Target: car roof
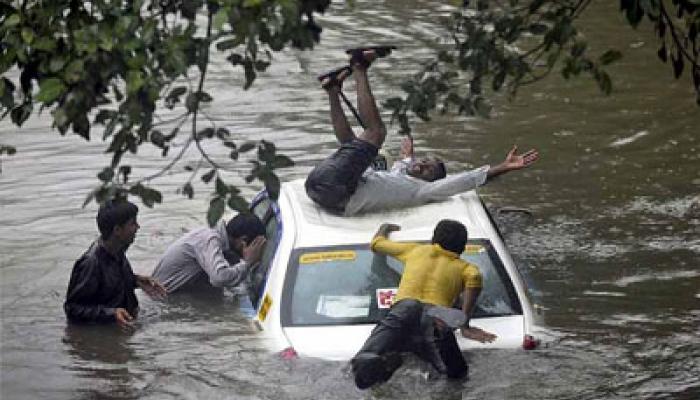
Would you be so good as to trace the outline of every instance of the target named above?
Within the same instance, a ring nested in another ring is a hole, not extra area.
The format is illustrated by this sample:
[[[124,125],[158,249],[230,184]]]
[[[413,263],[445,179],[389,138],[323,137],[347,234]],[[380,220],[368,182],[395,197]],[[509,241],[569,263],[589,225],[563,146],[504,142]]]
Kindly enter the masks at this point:
[[[355,216],[342,216],[329,213],[310,200],[305,192],[303,179],[282,183],[280,198],[287,201],[294,219],[293,226],[295,230],[295,248],[316,247],[351,244],[368,243],[381,224],[386,222],[401,225],[401,230],[392,234],[392,239],[398,240],[425,241],[430,240],[435,226],[441,219],[452,219],[464,223],[468,230],[470,238],[487,238],[495,232],[480,200],[475,190],[453,196],[447,200],[414,207],[367,213]]]

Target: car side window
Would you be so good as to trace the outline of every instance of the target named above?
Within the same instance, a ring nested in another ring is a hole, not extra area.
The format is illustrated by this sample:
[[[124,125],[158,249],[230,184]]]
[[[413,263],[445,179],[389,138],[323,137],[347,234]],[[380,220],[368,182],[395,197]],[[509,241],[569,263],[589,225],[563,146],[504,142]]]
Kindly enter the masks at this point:
[[[266,197],[255,203],[252,209],[253,213],[261,219],[265,226],[266,232],[267,243],[263,252],[261,262],[257,269],[251,273],[249,277],[248,290],[250,299],[254,307],[257,308],[267,279],[273,257],[280,239],[280,225],[275,212],[275,205]]]

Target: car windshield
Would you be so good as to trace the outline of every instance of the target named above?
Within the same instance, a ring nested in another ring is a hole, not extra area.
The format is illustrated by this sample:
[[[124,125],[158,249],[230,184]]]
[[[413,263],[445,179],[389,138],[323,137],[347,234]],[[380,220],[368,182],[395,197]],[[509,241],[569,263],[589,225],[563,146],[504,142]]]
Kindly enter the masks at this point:
[[[386,313],[397,290],[404,264],[392,257],[374,253],[366,245],[298,249],[293,252],[285,285],[282,315],[282,325],[287,326],[312,325],[337,325],[378,322]],[[471,240],[461,258],[479,267],[483,277],[483,286],[473,318],[522,314],[521,307],[509,278],[496,252],[488,240]]]

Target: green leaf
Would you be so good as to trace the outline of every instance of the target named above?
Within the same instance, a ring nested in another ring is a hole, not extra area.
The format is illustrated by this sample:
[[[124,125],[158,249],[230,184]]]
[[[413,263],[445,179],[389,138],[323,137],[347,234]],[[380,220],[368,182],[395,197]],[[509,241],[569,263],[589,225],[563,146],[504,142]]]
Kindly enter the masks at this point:
[[[239,195],[233,194],[228,198],[228,207],[240,213],[244,213],[249,212],[249,205],[247,201]]]
[[[228,192],[228,188],[224,182],[219,178],[221,177],[217,177],[215,181],[215,190],[218,195],[222,197],[226,197],[225,196]]]
[[[166,107],[171,108],[176,104],[180,102],[180,97],[187,92],[187,88],[183,86],[179,86],[172,89],[165,99]]]
[[[143,184],[138,183],[129,189],[129,193],[140,197],[142,201],[147,207],[151,208],[156,203],[162,203],[162,196],[160,192],[154,189],[149,188],[142,185]]]
[[[138,90],[142,88],[145,83],[143,75],[140,71],[134,70],[130,70],[127,74],[126,80],[127,88],[127,93],[131,94],[135,94]]]
[[[25,103],[12,109],[10,113],[11,120],[15,125],[20,126],[28,119],[31,114],[32,107],[31,103]]]
[[[25,27],[24,26],[21,30],[21,36],[23,41],[27,44],[31,45],[34,39],[34,33],[31,28]]]
[[[123,182],[126,183],[131,172],[131,166],[127,165],[123,165],[119,167],[119,170],[118,175],[121,175],[122,177]]]
[[[273,162],[272,168],[284,168],[294,166],[294,163],[292,159],[287,156],[283,155],[275,155]]]
[[[217,43],[216,46],[217,50],[222,51],[229,50],[236,47],[241,44],[240,40],[236,38],[225,40],[224,40]],[[229,59],[229,62],[230,60],[233,64],[233,61]]]
[[[257,143],[253,141],[245,141],[239,148],[239,152],[244,153],[249,151],[253,149],[257,146]]]
[[[211,200],[209,208],[207,214],[207,220],[210,227],[214,227],[219,220],[222,216],[224,212],[225,208],[225,203],[224,198],[220,197],[216,197]]]
[[[234,53],[230,55],[226,58],[233,66],[243,64],[244,60],[245,60],[243,56],[239,55],[239,54]],[[240,42],[242,43],[242,39]]]
[[[205,139],[209,139],[213,138],[215,134],[215,130],[213,128],[209,127],[198,131],[197,134],[197,139],[200,140]]]
[[[16,154],[16,148],[12,146],[6,145],[0,145],[0,155],[4,154],[11,155],[9,156]]]
[[[62,81],[56,78],[48,78],[40,82],[40,89],[38,95],[37,93],[36,99],[45,103],[50,103],[57,99],[65,90],[66,88]]]
[[[112,180],[114,176],[114,172],[113,168],[105,167],[101,172],[97,174],[98,179],[103,182],[107,183],[111,181],[113,181]]]
[[[208,183],[211,181],[216,173],[216,169],[211,169],[211,170],[204,174],[201,178],[203,182]]]
[[[681,76],[684,68],[684,62],[683,55],[681,55],[679,51],[678,51],[675,57],[672,53],[671,58],[674,73],[674,77],[677,79]]]
[[[194,190],[192,184],[189,182],[188,182],[183,186],[182,191],[189,199],[192,199],[194,196]]]
[[[224,140],[225,140],[230,137],[230,133],[228,129],[224,128],[217,128],[216,133],[216,135],[219,139]]]
[[[86,140],[90,140],[89,134],[90,128],[90,124],[86,114],[80,114],[74,118],[72,125],[73,132],[86,139]]]
[[[598,84],[600,89],[605,95],[609,95],[612,90],[612,82],[609,76],[605,71],[600,70],[595,74],[595,78]]]
[[[152,130],[150,134],[150,141],[156,146],[162,149],[165,145],[165,138],[163,134],[158,130]]]
[[[17,25],[21,22],[20,15],[16,13],[12,14],[8,17],[6,19],[3,24],[4,27],[8,28],[13,27]]]
[[[52,38],[44,37],[40,37],[35,39],[32,45],[33,48],[35,49],[49,52],[53,51],[56,47],[56,43]]]
[[[82,205],[82,208],[85,208],[90,202],[94,200],[96,195],[97,189],[90,191],[86,197]]]
[[[95,125],[96,124],[100,124],[104,125],[107,120],[109,120],[115,116],[117,114],[114,111],[105,109],[100,109],[94,120]]]
[[[220,8],[215,14],[213,20],[213,27],[217,30],[221,30],[223,27],[228,21],[228,10],[225,8]]]
[[[609,50],[600,56],[599,61],[602,65],[607,65],[612,63],[622,58],[622,53],[616,50]]]
[[[631,0],[626,7],[626,17],[628,21],[632,27],[636,28],[644,15],[643,9],[639,6],[639,0]]]

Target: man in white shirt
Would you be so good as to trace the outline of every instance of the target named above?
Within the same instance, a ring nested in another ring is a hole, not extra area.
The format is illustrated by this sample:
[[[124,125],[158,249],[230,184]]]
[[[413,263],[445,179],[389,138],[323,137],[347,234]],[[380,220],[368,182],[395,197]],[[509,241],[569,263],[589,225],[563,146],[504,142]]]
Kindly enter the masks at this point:
[[[307,196],[326,210],[346,216],[385,209],[406,207],[444,200],[453,195],[474,189],[490,179],[507,172],[527,167],[537,160],[538,152],[533,149],[521,155],[517,153],[517,147],[513,147],[503,162],[493,167],[486,165],[476,169],[447,176],[444,163],[436,158],[412,159],[402,169],[405,173],[377,171],[368,168],[377,155],[385,139],[386,129],[382,121],[369,85],[367,70],[369,66],[377,57],[376,49],[352,49],[350,66],[341,68],[319,77],[322,87],[328,92],[332,122],[335,134],[341,145],[338,150],[314,168],[307,178],[305,185]],[[351,74],[355,75],[358,108],[361,120],[365,122],[365,129],[358,137],[354,134],[344,114],[340,100],[342,81]]]
[[[197,291],[236,286],[243,282],[250,272],[259,264],[265,244],[265,227],[258,217],[252,214],[239,214],[227,223],[221,222],[214,228],[202,228],[191,231],[169,246],[158,263],[152,276],[165,287],[168,293],[181,290]]]

